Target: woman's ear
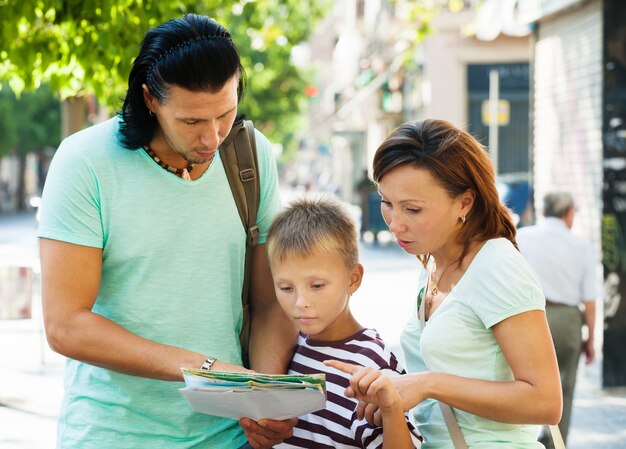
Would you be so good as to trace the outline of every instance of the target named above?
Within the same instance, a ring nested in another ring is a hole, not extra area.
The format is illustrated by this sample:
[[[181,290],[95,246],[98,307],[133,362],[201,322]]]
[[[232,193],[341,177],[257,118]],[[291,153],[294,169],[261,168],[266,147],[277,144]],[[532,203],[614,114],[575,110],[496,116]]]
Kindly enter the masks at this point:
[[[361,284],[363,276],[364,270],[363,266],[359,263],[356,263],[352,268],[350,274],[350,283],[349,287],[350,295],[357,291]]]
[[[471,189],[467,189],[466,191],[461,194],[459,198],[460,200],[460,217],[464,217],[468,215],[472,208],[476,197],[475,191]]]

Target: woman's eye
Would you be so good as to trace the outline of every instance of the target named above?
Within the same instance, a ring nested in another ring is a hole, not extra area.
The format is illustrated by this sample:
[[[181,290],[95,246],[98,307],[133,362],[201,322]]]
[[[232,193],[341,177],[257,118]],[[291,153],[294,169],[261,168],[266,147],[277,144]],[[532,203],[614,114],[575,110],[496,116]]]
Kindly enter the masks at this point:
[[[422,210],[420,209],[408,208],[406,209],[408,213],[412,214],[416,214],[420,212]]]
[[[292,287],[288,286],[286,287],[279,287],[280,290],[284,292],[290,292],[292,291]]]

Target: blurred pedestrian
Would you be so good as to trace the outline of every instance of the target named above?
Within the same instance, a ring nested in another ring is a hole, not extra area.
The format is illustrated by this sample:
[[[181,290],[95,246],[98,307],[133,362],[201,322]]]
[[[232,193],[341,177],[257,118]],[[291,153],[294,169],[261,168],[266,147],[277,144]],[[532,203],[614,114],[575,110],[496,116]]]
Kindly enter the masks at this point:
[[[244,74],[236,48],[227,29],[207,17],[189,14],[152,28],[145,35],[129,77],[128,89],[120,116],[66,138],[54,157],[44,189],[40,231],[43,306],[47,339],[54,350],[68,357],[65,385],[66,389],[58,427],[58,448],[231,448],[250,447],[240,426],[254,438],[254,448],[268,448],[289,436],[296,420],[254,422],[244,417],[240,422],[193,412],[178,390],[182,385],[181,366],[234,372],[243,370],[239,334],[242,324],[242,290],[246,236],[217,150],[237,119],[238,103],[244,91]],[[285,372],[295,346],[296,332],[276,301],[265,247],[263,243],[254,248],[251,293],[251,367],[258,372]],[[258,218],[261,244],[272,218],[279,208],[277,176],[270,143],[261,133],[255,132],[261,192]]]
[[[394,396],[404,409],[413,408],[413,416],[424,439],[423,449],[448,449],[464,440],[470,448],[538,448],[539,423],[555,424],[560,420],[561,396],[557,362],[544,311],[544,299],[536,275],[516,248],[515,228],[509,212],[499,201],[492,165],[485,150],[471,135],[442,120],[425,120],[403,124],[379,146],[374,158],[374,179],[378,185],[384,218],[402,248],[419,259],[426,269],[420,279],[417,304],[400,338],[410,374],[389,378],[400,395]],[[379,412],[364,390],[357,371],[346,394],[359,398],[358,414],[376,422]]]
[[[594,338],[596,311],[595,301],[598,295],[597,258],[594,256],[590,242],[575,236],[570,231],[573,223],[575,212],[575,205],[571,194],[566,192],[551,192],[544,196],[543,213],[545,219],[542,224],[525,227],[518,231],[518,241],[521,252],[537,273],[546,299],[546,313],[556,351],[560,371],[563,394],[563,414],[559,427],[564,440],[567,441],[577,370],[581,352],[584,351],[587,365],[595,359]],[[551,447],[551,440],[544,431],[543,442]],[[584,324],[587,328],[587,338],[583,340],[582,330]]]

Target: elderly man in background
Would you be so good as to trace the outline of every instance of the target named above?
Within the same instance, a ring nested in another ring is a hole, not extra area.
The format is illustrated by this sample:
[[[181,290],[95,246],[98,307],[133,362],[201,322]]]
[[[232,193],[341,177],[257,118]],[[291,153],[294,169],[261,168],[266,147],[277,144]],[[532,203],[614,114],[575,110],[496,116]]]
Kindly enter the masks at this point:
[[[564,441],[567,441],[578,363],[582,351],[584,351],[587,365],[591,363],[595,358],[594,341],[594,327],[596,312],[595,300],[598,295],[597,263],[590,243],[572,234],[571,230],[575,213],[575,206],[571,194],[564,192],[551,192],[544,197],[544,223],[522,228],[518,231],[517,240],[521,252],[537,273],[546,298],[546,312],[557,355],[563,391],[563,415],[559,425]],[[587,328],[587,337],[583,341],[582,328],[584,324]],[[542,441],[549,449],[551,441]]]

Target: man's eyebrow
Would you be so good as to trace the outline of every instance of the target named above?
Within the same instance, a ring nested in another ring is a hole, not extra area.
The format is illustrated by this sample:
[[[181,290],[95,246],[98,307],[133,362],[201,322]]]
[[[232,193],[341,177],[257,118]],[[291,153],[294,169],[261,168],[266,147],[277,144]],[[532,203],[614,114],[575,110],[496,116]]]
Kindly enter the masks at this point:
[[[184,121],[201,121],[208,120],[205,118],[201,118],[190,116],[181,116],[183,117],[178,117],[177,120]],[[235,106],[221,115],[216,118],[222,118],[236,110],[238,106]]]

